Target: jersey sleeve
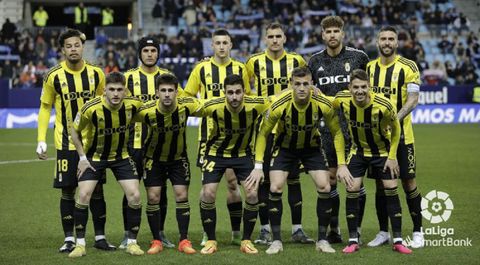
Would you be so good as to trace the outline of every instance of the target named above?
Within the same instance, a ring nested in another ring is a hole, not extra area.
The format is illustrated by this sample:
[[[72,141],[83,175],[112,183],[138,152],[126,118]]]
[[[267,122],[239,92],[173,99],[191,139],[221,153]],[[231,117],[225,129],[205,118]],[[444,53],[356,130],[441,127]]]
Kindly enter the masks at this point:
[[[104,72],[100,69],[96,72],[99,74],[99,83],[96,90],[96,95],[99,96],[103,95],[106,83],[105,82],[105,76]]]
[[[413,61],[414,67],[410,67],[407,72],[406,75],[405,83],[410,84],[408,83],[413,83],[419,85],[421,84],[420,75],[420,73],[417,66]]]
[[[43,84],[42,91],[40,99],[41,102],[44,103],[51,105],[55,102],[56,92],[53,85],[54,79],[54,75],[50,75],[46,74],[48,75],[44,78]]]
[[[242,78],[244,82],[245,92],[246,95],[250,95],[252,94],[250,84],[250,80],[248,72],[245,66],[243,66],[242,73]]]
[[[335,111],[332,105],[324,104],[320,103],[323,105],[322,108],[323,116],[325,117],[325,121],[331,133],[334,140],[334,144],[336,152],[338,163],[340,165],[345,164],[345,142],[343,134],[340,125],[338,116]]]
[[[194,68],[189,77],[186,85],[184,91],[185,95],[188,96],[196,97],[197,93],[199,92],[200,82],[199,73],[199,69],[198,71],[199,66],[197,65],[198,66]]]

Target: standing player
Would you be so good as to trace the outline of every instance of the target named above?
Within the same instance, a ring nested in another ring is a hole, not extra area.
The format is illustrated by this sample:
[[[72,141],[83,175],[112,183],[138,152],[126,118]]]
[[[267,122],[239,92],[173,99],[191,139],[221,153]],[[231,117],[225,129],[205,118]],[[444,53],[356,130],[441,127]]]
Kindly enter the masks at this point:
[[[168,70],[160,68],[156,65],[159,59],[159,43],[157,39],[150,37],[143,37],[138,42],[138,56],[141,63],[139,67],[127,71],[125,75],[127,82],[127,88],[132,95],[140,99],[144,102],[150,101],[156,99],[155,92],[155,78],[164,73],[170,73]],[[134,132],[130,135],[129,144],[129,154],[135,162],[139,179],[143,176],[144,151],[143,148],[148,132],[145,124],[138,122],[135,123]],[[160,228],[159,236],[163,246],[174,249],[175,245],[166,238],[164,232],[164,226],[166,218],[168,203],[166,193],[167,187],[165,186],[161,191],[161,197],[160,204],[153,205],[147,204],[146,211],[147,216],[159,214],[160,216],[158,217]],[[126,217],[127,201],[125,196],[123,199],[123,213],[125,234],[122,242],[118,248],[122,249],[126,248],[127,236]]]
[[[393,105],[384,97],[370,91],[368,75],[363,69],[355,69],[350,76],[349,91],[339,92],[333,103],[336,110],[340,111],[347,121],[349,131],[353,144],[349,155],[348,166],[351,175],[341,179],[345,182],[347,190],[346,209],[346,214],[349,231],[349,244],[343,249],[343,253],[352,253],[359,250],[358,226],[359,208],[358,199],[363,176],[369,167],[374,175],[382,182],[386,192],[386,203],[394,235],[393,249],[403,254],[410,254],[411,250],[402,245],[401,228],[401,207],[397,191],[397,177],[399,173],[398,163],[396,159],[396,153],[400,137],[400,125]]]
[[[197,99],[189,97],[177,98],[178,88],[178,80],[173,74],[160,74],[155,81],[157,100],[149,103],[141,109],[135,120],[139,120],[145,123],[151,131],[145,143],[145,170],[144,183],[147,190],[148,203],[147,208],[147,219],[154,239],[150,248],[146,253],[151,254],[157,254],[163,250],[163,245],[160,236],[160,210],[157,205],[162,201],[161,194],[168,178],[170,179],[175,193],[176,207],[176,215],[180,236],[178,251],[188,254],[196,253],[187,237],[190,218],[190,207],[188,199],[188,189],[190,182],[190,173],[186,147],[186,125],[188,117],[199,110],[201,105]]]
[[[284,46],[286,39],[282,25],[278,23],[272,23],[266,27],[266,35],[264,40],[267,47],[265,51],[251,56],[247,61],[246,66],[250,79],[253,79],[258,96],[273,96],[288,88],[289,81],[292,70],[297,67],[306,65],[305,60],[298,54],[285,51]],[[307,243],[314,243],[315,241],[308,237],[303,230],[302,225],[302,196],[301,187],[299,179],[299,169],[291,172],[287,179],[288,189],[288,201],[291,209],[292,231],[292,240],[296,242]],[[259,236],[255,243],[266,244],[271,242],[270,228],[268,218],[268,210],[267,206],[270,183],[268,175],[269,170],[274,133],[268,136],[263,168],[266,179],[260,186],[258,194],[259,198],[259,213],[261,228]]]
[[[308,64],[317,87],[327,96],[335,96],[339,91],[346,90],[348,85],[350,72],[356,69],[365,69],[369,59],[367,55],[362,51],[343,45],[343,41],[345,34],[343,30],[344,26],[343,20],[338,16],[327,16],[321,22],[322,32],[322,36],[326,49],[314,54],[310,59]],[[332,204],[332,216],[330,224],[330,232],[328,236],[329,243],[341,243],[342,239],[340,235],[338,216],[340,201],[336,187],[337,187],[336,173],[337,167],[337,160],[331,135],[328,131],[328,127],[323,125],[321,128],[322,143],[328,162],[330,177]],[[360,192],[360,207],[359,228],[361,224],[365,206],[366,196],[365,190],[362,185]],[[348,134],[346,124],[343,119],[339,119],[346,139],[348,139]]]
[[[414,62],[403,57],[397,54],[398,43],[397,32],[395,28],[391,26],[386,26],[379,30],[377,41],[377,45],[380,55],[377,59],[370,62],[367,67],[367,73],[369,74],[370,82],[374,92],[382,94],[389,99],[396,109],[398,118],[401,125],[401,133],[400,142],[397,154],[400,168],[400,176],[403,188],[406,194],[407,202],[409,210],[413,223],[413,234],[411,247],[416,248],[420,248],[424,246],[424,238],[422,232],[421,197],[415,180],[416,164],[414,145],[414,138],[410,112],[416,107],[418,102],[420,83],[420,74],[417,66]],[[387,210],[385,203],[385,194],[381,184],[377,180],[376,203],[377,215],[379,222],[380,230],[375,239],[368,243],[369,246],[378,246],[389,241]]]
[[[259,252],[250,240],[256,221],[258,212],[258,201],[257,190],[260,179],[248,177],[253,168],[252,140],[254,136],[258,117],[270,106],[267,98],[245,96],[244,78],[239,75],[235,74],[226,76],[224,82],[225,96],[206,101],[202,109],[201,115],[212,117],[212,130],[208,137],[202,169],[202,191],[200,201],[200,210],[203,227],[209,238],[201,252],[203,254],[212,254],[217,251],[216,230],[216,209],[215,202],[218,185],[227,168],[233,169],[237,180],[244,188],[246,198],[243,216],[244,227],[240,250],[248,254],[255,254]]]
[[[228,31],[224,29],[216,29],[212,35],[212,47],[214,54],[211,58],[201,61],[195,66],[190,75],[185,88],[185,94],[194,97],[200,92],[200,99],[209,99],[224,96],[224,86],[223,82],[227,75],[234,74],[240,75],[244,81],[245,94],[250,95],[250,86],[247,72],[243,63],[235,60],[230,57],[230,51],[232,48],[232,39]],[[232,230],[232,243],[239,245],[241,240],[240,227],[242,216],[242,201],[235,176],[231,169],[226,169],[226,176],[228,189],[227,204],[230,215]],[[202,167],[208,134],[211,129],[211,118],[203,118],[199,127],[199,148],[197,162],[197,167]],[[208,238],[205,232],[201,245],[203,246]]]
[[[318,240],[315,247],[318,251],[331,253],[336,252],[327,241],[327,228],[330,221],[331,209],[329,174],[325,158],[320,149],[320,137],[318,129],[321,118],[324,118],[327,125],[335,136],[335,144],[339,162],[342,170],[346,170],[344,154],[344,139],[338,124],[338,119],[329,100],[324,95],[312,96],[313,84],[312,75],[307,67],[299,67],[292,71],[290,83],[292,90],[285,92],[274,101],[262,121],[256,142],[255,155],[255,169],[251,174],[256,178],[263,175],[263,160],[267,138],[276,125],[277,131],[269,174],[271,184],[269,198],[269,214],[273,237],[273,242],[267,250],[266,254],[276,254],[283,250],[283,245],[281,239],[282,193],[288,174],[297,167],[299,162],[303,163],[305,170],[312,176],[317,192]]]
[[[134,162],[129,156],[127,149],[127,144],[130,124],[133,117],[142,105],[142,101],[134,97],[125,98],[127,91],[125,85],[125,78],[122,73],[114,72],[107,75],[104,96],[93,99],[83,106],[81,110],[78,112],[71,130],[72,140],[77,150],[79,156],[78,169],[79,194],[75,206],[75,227],[77,238],[75,249],[68,256],[72,258],[78,258],[86,255],[85,231],[88,219],[88,206],[92,193],[101,177],[101,172],[110,168],[127,197],[128,202],[127,215],[127,224],[129,232],[126,252],[132,255],[143,255],[144,253],[137,244],[136,239],[140,227],[141,215],[141,206],[139,186],[139,182]],[[80,136],[85,132],[85,137]],[[85,139],[85,144],[81,142]]]
[[[36,152],[41,160],[47,159],[47,152],[46,136],[52,107],[55,107],[56,113],[54,134],[55,146],[57,151],[56,168],[56,174],[53,186],[62,190],[60,202],[60,213],[65,237],[64,244],[60,247],[59,252],[71,252],[75,247],[73,234],[74,224],[73,214],[75,206],[74,196],[77,185],[77,166],[79,158],[74,146],[70,139],[70,130],[73,121],[79,109],[90,99],[103,93],[105,82],[105,77],[102,69],[87,62],[83,58],[83,50],[86,36],[78,30],[68,29],[60,35],[58,41],[62,50],[65,60],[53,68],[45,75],[38,118],[38,144]],[[92,213],[96,240],[95,247],[104,250],[113,250],[116,248],[107,242],[104,235],[105,227],[106,207],[103,194],[102,183],[100,183],[93,194],[90,206]]]

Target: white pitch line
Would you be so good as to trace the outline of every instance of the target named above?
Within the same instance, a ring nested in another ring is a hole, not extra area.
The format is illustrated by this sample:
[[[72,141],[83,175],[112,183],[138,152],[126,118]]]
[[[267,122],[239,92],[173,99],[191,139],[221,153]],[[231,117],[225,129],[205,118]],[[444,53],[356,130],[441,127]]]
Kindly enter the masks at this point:
[[[55,158],[49,158],[45,160],[36,159],[24,160],[14,160],[4,161],[0,161],[0,165],[9,164],[27,163],[36,162],[42,162],[47,160],[48,161],[55,160]]]
[[[37,146],[37,144],[35,143],[17,142],[0,142],[0,146]]]

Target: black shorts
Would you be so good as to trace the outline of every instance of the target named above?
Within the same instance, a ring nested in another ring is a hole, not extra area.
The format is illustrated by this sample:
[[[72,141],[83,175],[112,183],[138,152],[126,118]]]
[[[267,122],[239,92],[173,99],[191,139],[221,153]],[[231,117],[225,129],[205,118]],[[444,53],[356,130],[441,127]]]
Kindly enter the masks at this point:
[[[384,173],[383,170],[387,157],[367,157],[355,154],[349,157],[347,162],[349,171],[354,178],[363,177],[368,169],[369,171],[368,178],[378,179],[383,180],[395,179],[390,175],[390,170],[386,170]]]
[[[271,162],[270,166],[270,170],[278,170],[290,172],[297,170],[300,162],[302,163],[306,172],[313,170],[328,170],[327,162],[323,154],[319,148],[311,148],[305,149],[291,150],[284,148],[276,148],[273,153]]]
[[[171,162],[167,162],[153,161],[152,159],[146,158],[145,161],[145,170],[144,183],[145,187],[150,187],[159,186],[164,187],[166,184],[166,180],[169,178],[173,186],[177,185],[181,185],[188,186],[190,183],[190,166],[189,162],[187,158],[185,158]]]
[[[141,179],[143,176],[144,178],[144,153],[143,149],[139,149],[131,148],[129,146],[129,154],[132,159],[135,163],[135,164],[139,179]]]
[[[400,170],[400,179],[412,179],[416,177],[416,161],[414,144],[405,144],[404,142],[400,142],[400,143],[397,150],[397,159],[399,164]]]
[[[89,157],[90,164],[94,167],[96,171],[90,170],[92,169],[87,169],[83,174],[78,181],[95,180],[101,180],[103,174],[100,172],[105,172],[106,168],[110,168],[114,175],[117,181],[124,180],[134,179],[138,180],[138,176],[135,165],[134,161],[129,157],[121,160],[111,161],[92,161]]]
[[[240,181],[244,181],[250,174],[254,168],[253,157],[249,156],[242,157],[236,158],[223,158],[210,156],[206,155],[202,167],[202,184],[215,183],[219,183],[227,168],[231,168],[234,172],[237,179],[237,183],[241,184]]]
[[[78,186],[77,170],[79,159],[78,152],[75,150],[57,150],[57,154],[55,168],[55,175],[53,187],[56,188],[74,188]],[[105,185],[106,181],[106,171],[105,170],[98,172],[101,174],[100,183]]]
[[[270,134],[267,138],[267,142],[264,155],[263,169],[264,173],[264,180],[263,184],[266,185],[266,184],[270,185],[269,174],[271,164],[271,160],[273,151],[274,134]],[[300,169],[301,164],[298,165],[298,166],[293,169],[295,170],[290,171],[288,176],[287,179],[290,180],[290,183],[297,183],[300,177],[301,170]]]

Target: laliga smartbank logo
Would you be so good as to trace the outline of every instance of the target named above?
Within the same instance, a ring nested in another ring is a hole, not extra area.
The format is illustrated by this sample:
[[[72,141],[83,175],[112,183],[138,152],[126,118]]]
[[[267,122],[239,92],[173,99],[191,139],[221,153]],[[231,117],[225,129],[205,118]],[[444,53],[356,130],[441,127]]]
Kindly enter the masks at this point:
[[[449,194],[441,191],[431,190],[426,196],[422,198],[421,205],[422,212],[421,213],[424,218],[428,220],[433,224],[442,223],[440,222],[445,222],[449,219],[454,208],[453,202],[450,198]]]
[[[446,222],[450,219],[454,206],[453,202],[448,193],[436,190],[432,190],[424,197],[423,197],[421,202],[422,216],[432,224],[439,224],[443,222]],[[424,236],[424,247],[437,247],[442,246],[444,247],[459,246],[463,247],[468,246],[472,246],[472,239],[468,238],[459,239],[455,237],[455,231],[453,227],[443,227],[438,225],[433,227],[421,228],[421,232]],[[407,246],[411,246],[413,242],[411,238],[408,235],[403,243]]]

